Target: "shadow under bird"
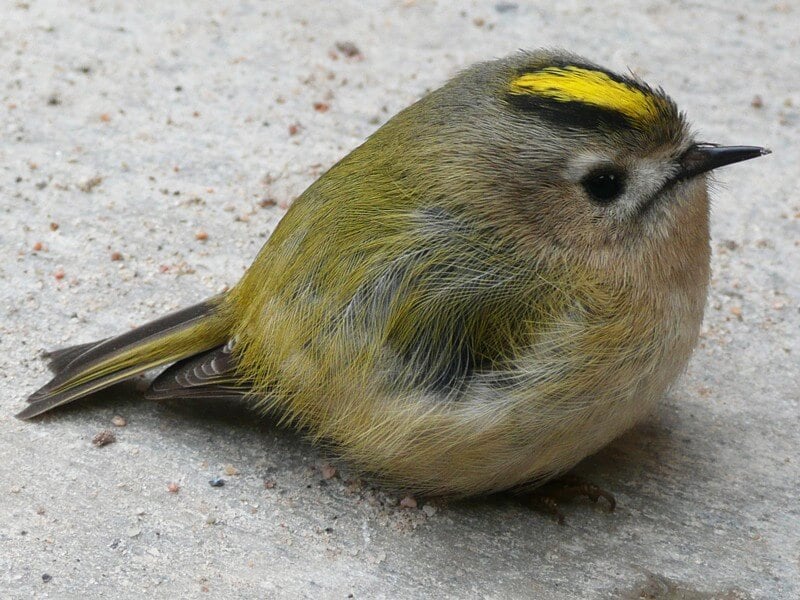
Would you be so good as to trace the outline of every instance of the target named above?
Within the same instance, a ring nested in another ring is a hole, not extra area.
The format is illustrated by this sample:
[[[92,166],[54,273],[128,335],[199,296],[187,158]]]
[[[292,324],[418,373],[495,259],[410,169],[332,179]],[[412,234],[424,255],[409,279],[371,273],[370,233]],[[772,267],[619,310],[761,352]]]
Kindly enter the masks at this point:
[[[155,399],[220,397],[243,400],[331,447],[354,466],[390,484],[418,494],[464,496],[540,484],[561,475],[642,419],[685,367],[698,337],[710,279],[708,171],[769,153],[765,148],[698,143],[672,99],[633,76],[618,75],[570,53],[538,50],[472,66],[391,119],[308,188],[288,210],[244,276],[230,291],[115,337],[51,352],[52,381],[31,395],[19,417],[25,420],[148,370],[168,366],[152,382],[145,396]]]

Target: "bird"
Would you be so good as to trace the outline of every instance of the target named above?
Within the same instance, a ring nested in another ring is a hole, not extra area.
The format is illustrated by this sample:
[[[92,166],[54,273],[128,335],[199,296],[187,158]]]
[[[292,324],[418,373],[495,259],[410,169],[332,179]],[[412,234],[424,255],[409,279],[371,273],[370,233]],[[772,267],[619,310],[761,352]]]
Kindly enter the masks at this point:
[[[48,353],[53,379],[31,395],[18,417],[26,420],[144,372],[160,368],[144,396],[153,400],[218,398],[246,402],[260,419],[265,415],[299,431],[363,473],[418,495],[466,497],[552,482],[646,417],[683,371],[698,340],[710,276],[708,176],[714,169],[770,153],[759,146],[725,146],[697,141],[684,114],[661,88],[652,87],[632,73],[619,74],[564,50],[536,50],[474,64],[397,114],[309,186],[289,208],[239,282],[223,293],[119,335]]]

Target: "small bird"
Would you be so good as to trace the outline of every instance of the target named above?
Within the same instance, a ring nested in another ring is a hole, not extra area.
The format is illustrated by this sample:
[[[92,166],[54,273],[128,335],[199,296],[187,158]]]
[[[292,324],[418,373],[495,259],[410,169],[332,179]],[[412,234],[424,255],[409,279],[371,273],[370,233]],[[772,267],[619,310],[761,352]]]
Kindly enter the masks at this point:
[[[568,52],[534,51],[473,65],[395,116],[316,181],[291,206],[241,280],[227,292],[112,338],[50,352],[53,379],[29,397],[30,404],[17,416],[25,420],[143,372],[167,365],[145,392],[149,399],[242,398],[258,410],[302,431],[365,473],[416,494],[461,497],[541,484],[559,476],[641,420],[684,369],[697,340],[710,278],[708,171],[770,152],[753,146],[723,146],[697,142],[673,100],[632,75],[619,75]]]

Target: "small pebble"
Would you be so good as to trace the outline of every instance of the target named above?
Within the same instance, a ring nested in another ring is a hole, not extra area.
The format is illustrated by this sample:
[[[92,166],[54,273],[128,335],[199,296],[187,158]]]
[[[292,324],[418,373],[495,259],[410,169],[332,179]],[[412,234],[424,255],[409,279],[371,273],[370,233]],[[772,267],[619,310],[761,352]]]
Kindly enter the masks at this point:
[[[122,416],[116,415],[111,420],[111,424],[116,427],[124,427],[128,424],[127,423],[126,419]]]
[[[229,465],[225,465],[224,470],[225,474],[229,476],[234,476],[238,474],[239,470],[232,465],[228,464]]]
[[[179,492],[180,488],[180,486],[176,483],[172,482],[168,484],[167,489],[169,493],[175,494]]]
[[[337,469],[333,466],[329,464],[324,464],[320,469],[321,474],[324,480],[328,480],[334,477],[337,473]]]
[[[45,573],[41,576],[43,583],[48,583],[52,580],[52,576],[49,574]]]
[[[85,193],[91,193],[93,189],[102,183],[103,178],[99,176],[95,176],[90,178],[84,179],[79,182],[77,186],[79,190]]]
[[[722,243],[725,248],[729,250],[734,251],[738,249],[739,248],[739,244],[734,240],[727,239],[729,240],[724,240]]]
[[[518,3],[514,2],[498,2],[495,6],[495,10],[499,13],[503,13],[515,11],[518,7]]]
[[[400,502],[400,506],[404,508],[417,508],[417,502],[415,498],[410,495],[405,496]]]
[[[361,57],[362,53],[358,46],[354,43],[349,41],[340,41],[335,44],[336,49],[349,58]]]
[[[114,433],[109,430],[103,430],[95,435],[92,440],[92,444],[98,447],[102,447],[109,444],[116,442],[116,438]]]
[[[209,484],[213,487],[223,487],[225,484],[225,480],[219,477],[215,477],[210,480],[209,479]]]

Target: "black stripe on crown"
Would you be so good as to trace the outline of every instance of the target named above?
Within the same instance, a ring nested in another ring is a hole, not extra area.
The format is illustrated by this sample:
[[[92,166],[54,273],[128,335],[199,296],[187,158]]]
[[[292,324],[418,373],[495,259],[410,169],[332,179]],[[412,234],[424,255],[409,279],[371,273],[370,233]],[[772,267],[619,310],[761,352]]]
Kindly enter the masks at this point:
[[[608,128],[613,129],[635,129],[635,123],[627,116],[617,111],[576,101],[562,101],[536,96],[532,94],[520,94],[508,93],[506,97],[509,104],[518,109],[528,112],[533,112],[545,119],[563,128],[592,129]]]

